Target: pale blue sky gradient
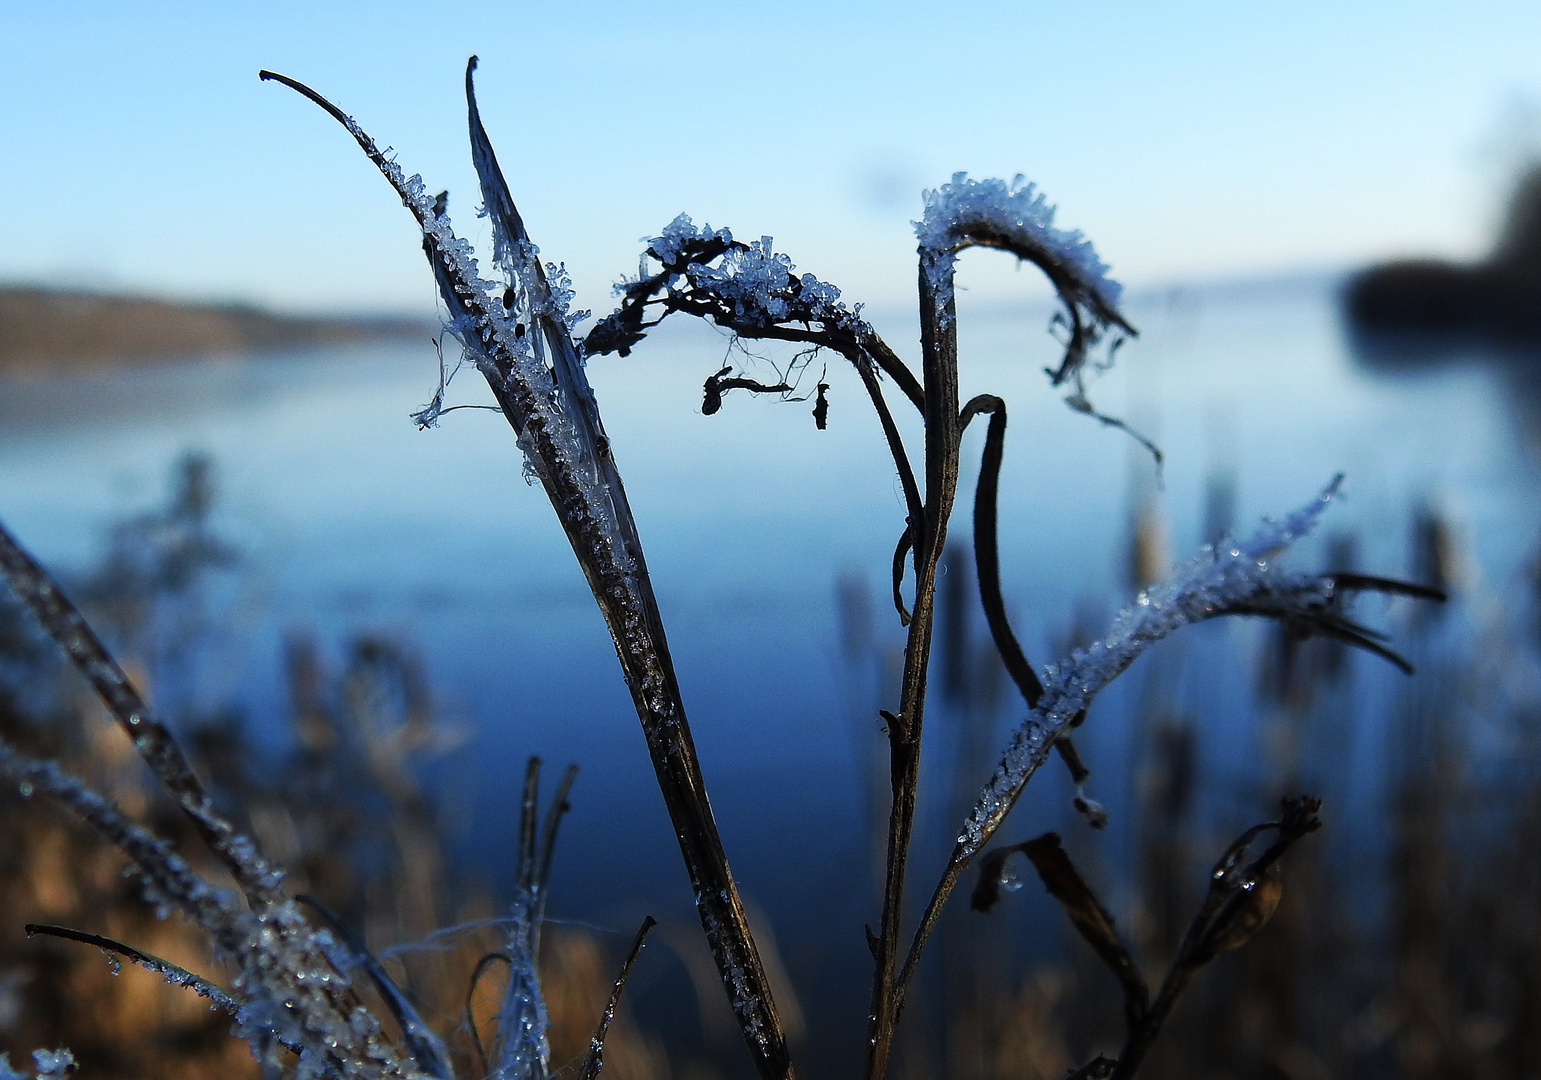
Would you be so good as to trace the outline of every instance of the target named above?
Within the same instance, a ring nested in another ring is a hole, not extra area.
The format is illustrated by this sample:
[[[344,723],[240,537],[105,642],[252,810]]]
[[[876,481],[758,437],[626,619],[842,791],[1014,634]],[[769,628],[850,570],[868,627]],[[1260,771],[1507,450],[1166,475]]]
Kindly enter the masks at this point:
[[[913,234],[920,190],[963,168],[978,176],[1026,173],[1061,207],[1059,225],[1084,229],[1119,279],[1135,287],[1199,278],[1335,266],[1411,252],[1472,256],[1488,243],[1504,167],[1492,150],[1516,101],[1541,100],[1541,5],[1530,3],[1397,4],[811,3],[322,4],[4,3],[0,14],[0,277],[312,308],[430,311],[434,293],[408,217],[341,129],[293,92],[255,77],[266,66],[312,84],[398,152],[404,167],[451,191],[450,214],[463,235],[484,239],[466,148],[461,76],[467,55],[479,53],[482,111],[536,242],[572,269],[583,306],[608,309],[610,282],[636,268],[639,241],[683,210],[749,239],[769,232],[800,266],[877,305],[904,304],[913,293]],[[1007,268],[982,262],[969,270],[985,293],[1010,285]]]

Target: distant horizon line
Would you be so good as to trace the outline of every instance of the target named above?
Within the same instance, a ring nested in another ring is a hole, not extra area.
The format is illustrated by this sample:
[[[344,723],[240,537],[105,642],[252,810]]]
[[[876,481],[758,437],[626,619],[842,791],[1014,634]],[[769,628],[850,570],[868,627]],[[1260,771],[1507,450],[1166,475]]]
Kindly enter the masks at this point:
[[[421,321],[430,326],[442,321],[429,305],[356,307],[348,305],[297,306],[228,293],[200,296],[169,290],[113,283],[64,283],[53,277],[20,278],[0,277],[0,293],[24,292],[164,304],[190,309],[246,312],[276,319],[367,321]],[[1292,288],[1330,287],[1371,265],[1298,264],[1270,268],[1161,279],[1125,286],[1124,300],[1138,302],[1181,291],[1244,293]],[[991,290],[977,302],[987,308],[1053,303],[1053,295],[1037,288],[1014,296]],[[891,299],[863,303],[872,312],[894,315],[914,302]]]

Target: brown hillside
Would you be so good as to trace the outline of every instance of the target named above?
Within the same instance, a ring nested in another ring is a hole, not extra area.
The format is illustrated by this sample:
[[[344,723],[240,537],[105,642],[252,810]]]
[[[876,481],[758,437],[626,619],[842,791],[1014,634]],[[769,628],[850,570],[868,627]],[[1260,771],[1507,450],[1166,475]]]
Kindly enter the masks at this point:
[[[297,346],[341,343],[419,335],[426,332],[426,323],[401,318],[286,317],[246,305],[182,304],[162,300],[26,287],[0,287],[0,370],[33,370],[54,366],[103,366],[123,362],[226,353],[249,353]]]

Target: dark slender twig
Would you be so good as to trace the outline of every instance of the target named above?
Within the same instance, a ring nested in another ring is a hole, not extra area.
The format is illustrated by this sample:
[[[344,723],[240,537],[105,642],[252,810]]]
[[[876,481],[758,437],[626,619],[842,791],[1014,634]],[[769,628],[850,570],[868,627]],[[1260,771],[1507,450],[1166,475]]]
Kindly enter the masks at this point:
[[[168,983],[186,987],[232,1016],[237,1014],[241,1006],[240,1002],[218,986],[177,965],[114,939],[60,926],[28,923],[23,927],[27,936],[41,935],[55,937],[93,946],[121,956],[137,965],[163,977]],[[284,1042],[286,1048],[298,1054],[299,1047]]]
[[[960,436],[975,416],[986,413],[990,416],[975,495],[973,524],[976,571],[981,602],[992,637],[1004,665],[1030,709],[1042,694],[1042,684],[1025,656],[1006,615],[1000,582],[997,525],[998,488],[1007,418],[1005,402],[994,395],[982,394],[971,399],[961,412],[958,422]]]
[[[1058,737],[1055,741],[1055,749],[1066,766],[1073,784],[1080,785],[1090,776],[1090,772],[1084,763],[1070,735],[1066,733]]]
[[[976,576],[982,606],[992,638],[1002,662],[1028,707],[1034,708],[1042,694],[1043,687],[1020,645],[1007,616],[1000,583],[998,535],[998,495],[1007,417],[1006,403],[996,395],[982,394],[974,397],[964,406],[959,418],[960,437],[975,416],[986,414],[990,416],[975,494],[973,523]],[[1090,774],[1066,735],[1055,742],[1056,746],[1076,785],[1082,784]]]
[[[909,457],[896,424],[883,395],[881,386],[872,370],[867,365],[857,365],[857,370],[877,414],[900,480],[905,499],[907,523],[919,523],[923,516],[923,503]]]
[[[902,588],[905,572],[906,560],[912,549],[912,528],[907,525],[896,545],[892,561],[892,595],[894,605],[899,617],[901,626],[909,626],[911,619],[911,614],[904,602]]]
[[[519,841],[517,855],[517,864],[520,876],[519,887],[526,892],[533,892],[536,887],[537,864],[538,790],[541,760],[533,755],[527,762],[519,823]]]
[[[1057,834],[1051,832],[1024,843],[994,850],[981,860],[979,882],[970,901],[976,911],[987,912],[999,901],[1002,875],[1007,859],[1015,853],[1021,853],[1030,860],[1047,891],[1058,901],[1077,931],[1090,945],[1119,982],[1123,992],[1126,1027],[1132,1034],[1142,1021],[1149,1004],[1149,991],[1145,980],[1115,928],[1113,919],[1071,862]]]
[[[774,384],[768,384],[745,377],[727,377],[732,368],[730,364],[706,379],[703,388],[703,402],[701,410],[704,415],[713,415],[721,409],[723,396],[732,389],[743,389],[755,394],[789,394],[796,388],[784,381]]]
[[[885,858],[884,888],[872,987],[866,1072],[867,1080],[879,1080],[886,1075],[893,1034],[902,1000],[896,981],[908,854],[913,830],[920,761],[920,747],[934,614],[936,575],[956,492],[960,448],[956,316],[950,258],[945,265],[933,262],[923,247],[919,277],[925,442],[925,501],[922,519],[910,525],[915,561],[915,600],[906,643],[898,722],[889,724],[890,770],[892,794]]]
[[[648,933],[657,922],[649,914],[644,920],[636,935],[615,982],[599,1023],[591,1038],[590,1048],[579,1070],[579,1080],[594,1080],[602,1070],[604,1043],[610,1025],[613,1020],[623,989],[629,977],[632,967],[641,951]]]
[[[1447,593],[1440,589],[1420,584],[1364,574],[1328,571],[1323,576],[1331,579],[1339,591],[1373,591],[1391,594],[1398,594],[1438,602],[1445,602],[1448,598]]]
[[[1127,421],[1100,412],[1085,395],[1083,391],[1078,390],[1067,398],[1066,402],[1071,408],[1100,422],[1105,426],[1120,430],[1140,444],[1151,456],[1154,462],[1158,487],[1163,484],[1164,454],[1154,442],[1131,426]]]
[[[568,797],[579,771],[577,764],[573,764],[568,767],[550,803],[545,821],[544,834],[540,849],[539,864],[536,876],[536,882],[539,888],[544,891],[549,880],[558,828],[562,819],[570,809]]]
[[[1175,1004],[1197,974],[1223,950],[1236,948],[1245,943],[1268,920],[1279,900],[1276,864],[1295,842],[1320,828],[1318,798],[1306,796],[1283,799],[1281,819],[1251,828],[1229,847],[1211,871],[1208,891],[1182,941],[1172,967],[1154,1001],[1137,1026],[1129,1033],[1111,1080],[1131,1080],[1165,1024]],[[1245,862],[1246,855],[1259,836],[1267,831],[1276,834],[1272,843],[1258,857]]]

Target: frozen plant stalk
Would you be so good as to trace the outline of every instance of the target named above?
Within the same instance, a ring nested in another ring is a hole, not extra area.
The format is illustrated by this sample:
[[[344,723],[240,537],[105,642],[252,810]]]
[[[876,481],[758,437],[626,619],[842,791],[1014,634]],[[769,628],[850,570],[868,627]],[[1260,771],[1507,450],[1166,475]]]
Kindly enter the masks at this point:
[[[482,373],[518,438],[530,472],[541,481],[609,628],[692,884],[703,929],[758,1071],[769,1080],[793,1075],[786,1042],[770,990],[713,817],[636,528],[571,328],[570,293],[562,268],[541,262],[520,218],[478,113],[472,80],[477,58],[471,58],[465,75],[472,156],[494,237],[493,278],[484,278],[469,244],[454,234],[443,203],[427,192],[421,176],[409,176],[348,116],[305,85],[265,70],[260,77],[280,81],[317,103],[344,126],[391,185],[422,230],[424,248],[449,314],[448,328]]]

